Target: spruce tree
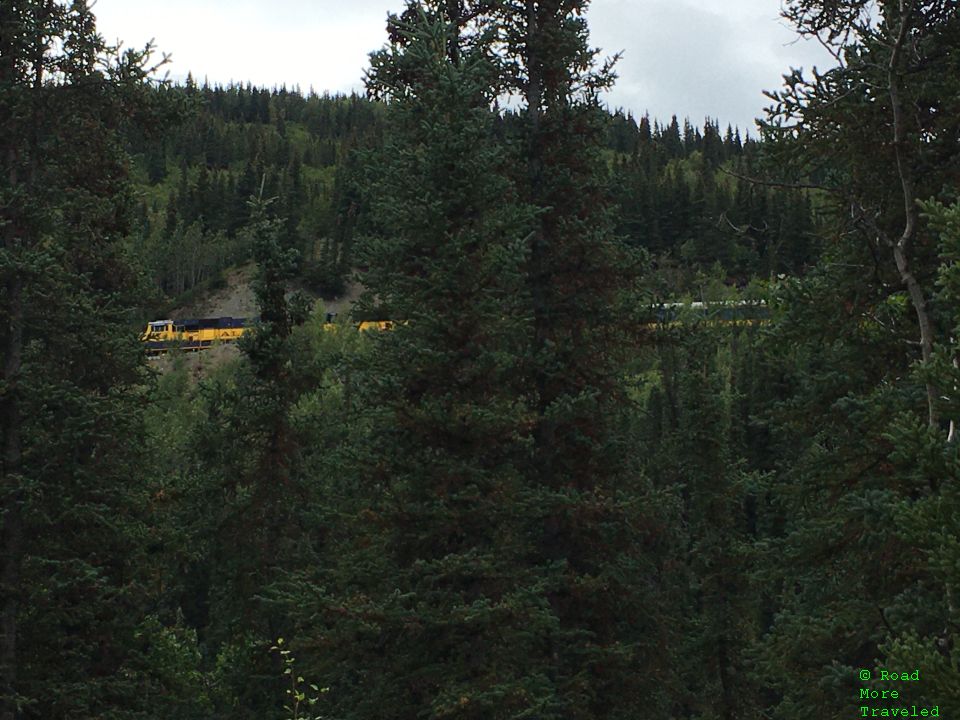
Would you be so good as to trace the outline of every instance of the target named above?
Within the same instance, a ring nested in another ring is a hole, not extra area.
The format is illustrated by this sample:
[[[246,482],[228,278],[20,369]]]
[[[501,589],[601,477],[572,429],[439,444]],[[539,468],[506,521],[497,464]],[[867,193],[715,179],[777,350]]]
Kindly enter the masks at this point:
[[[0,272],[0,345],[4,362],[0,398],[0,434],[4,443],[0,488],[3,530],[0,624],[0,717],[120,717],[140,707],[143,677],[138,638],[146,607],[142,574],[144,482],[138,471],[141,435],[141,354],[128,310],[136,304],[137,274],[124,248],[134,202],[120,135],[128,119],[150,110],[149,93],[142,92],[148,52],[128,51],[118,58],[96,33],[94,18],[85,2],[15,1],[0,4]]]
[[[383,149],[367,161],[372,223],[358,249],[366,293],[363,312],[373,314],[376,308],[398,322],[391,332],[368,338],[369,356],[355,371],[359,429],[349,483],[355,497],[332,496],[341,517],[332,533],[332,569],[323,577],[326,599],[310,616],[327,622],[322,643],[315,674],[329,687],[336,714],[351,718],[434,717],[491,718],[554,717],[559,711],[552,681],[536,658],[555,621],[539,577],[525,565],[525,469],[529,462],[529,390],[522,373],[531,330],[524,271],[532,217],[508,176],[511,157],[497,139],[497,119],[490,109],[502,86],[489,21],[470,7],[439,3],[409,3],[403,16],[390,18],[391,44],[372,58],[369,89],[389,102],[389,129]]]
[[[672,556],[676,573],[669,577],[672,614],[663,619],[675,625],[674,656],[682,682],[672,692],[671,709],[675,716],[734,718],[755,714],[758,696],[748,672],[752,639],[762,630],[762,606],[755,586],[750,581],[751,529],[748,517],[749,488],[754,480],[748,473],[747,448],[749,413],[760,409],[761,403],[747,396],[756,379],[740,370],[760,344],[752,330],[733,331],[727,326],[697,326],[691,317],[679,328],[662,328],[656,332],[656,347],[642,355],[647,379],[641,440],[646,448],[644,467],[657,485],[675,496],[681,508]],[[764,399],[771,388],[759,387]]]
[[[484,717],[599,718],[665,710],[674,667],[657,662],[668,648],[670,633],[660,622],[664,599],[656,583],[665,536],[665,514],[643,508],[651,496],[635,457],[625,358],[636,341],[629,323],[634,262],[613,236],[603,207],[606,178],[600,155],[605,126],[595,93],[612,80],[606,68],[593,71],[581,9],[553,3],[486,5],[411,3],[402,17],[391,20],[391,46],[373,59],[372,88],[391,104],[393,134],[370,178],[374,224],[362,258],[370,306],[403,323],[374,343],[360,390],[370,433],[356,484],[368,499],[351,509],[362,521],[343,530],[342,553],[324,584],[354,589],[347,597],[331,592],[319,615],[330,618],[329,648],[354,638],[350,653],[333,656],[331,696],[357,717],[405,715]],[[518,122],[504,124],[509,144],[497,147],[490,106],[502,89],[519,85],[528,103]],[[507,55],[493,52],[500,28]]]
[[[785,5],[785,13],[802,35],[818,34],[837,52],[838,66],[809,77],[796,70],[786,77],[764,130],[781,172],[823,184],[828,217],[822,258],[805,278],[782,282],[777,299],[787,312],[774,329],[769,352],[777,357],[790,394],[771,409],[779,463],[768,487],[779,513],[778,534],[761,545],[768,557],[766,578],[774,589],[778,610],[758,652],[760,674],[779,697],[776,711],[784,718],[802,718],[811,706],[827,709],[824,717],[840,717],[858,711],[858,669],[885,668],[900,660],[924,664],[933,683],[910,694],[912,700],[949,707],[953,697],[936,694],[934,687],[956,688],[954,580],[936,559],[951,554],[942,543],[955,526],[952,490],[956,450],[950,438],[952,380],[941,364],[950,353],[951,304],[936,293],[939,271],[933,229],[918,200],[952,194],[951,168],[957,162],[957,113],[944,110],[957,104],[957,43],[960,21],[953,2],[878,3],[873,14],[861,2],[800,0]]]
[[[243,358],[228,371],[216,374],[201,386],[204,414],[194,430],[191,451],[200,473],[185,490],[183,516],[192,517],[199,508],[204,518],[190,526],[196,545],[193,574],[202,578],[184,604],[206,606],[202,612],[193,614],[212,659],[217,658],[223,699],[233,708],[233,717],[261,717],[272,710],[279,680],[267,649],[288,627],[285,609],[271,599],[286,576],[312,559],[314,534],[305,526],[303,515],[312,496],[305,486],[301,465],[304,444],[290,417],[296,404],[317,383],[313,365],[295,333],[308,317],[309,305],[300,294],[288,295],[288,287],[299,263],[299,252],[284,243],[284,219],[268,217],[274,199],[263,198],[263,183],[259,195],[249,201],[251,223],[245,230],[258,269],[253,284],[260,317],[239,342]]]
[[[644,504],[650,493],[637,461],[638,450],[630,433],[633,406],[628,393],[627,359],[637,344],[634,289],[638,264],[612,232],[606,197],[606,166],[601,157],[603,120],[598,94],[614,82],[610,61],[599,65],[587,39],[586,2],[526,2],[505,2],[499,10],[513,70],[512,81],[525,100],[519,133],[522,142],[523,174],[518,178],[524,198],[537,209],[526,273],[532,301],[533,332],[531,354],[524,369],[531,384],[535,415],[525,514],[529,564],[538,569],[555,625],[543,640],[536,662],[551,679],[556,717],[591,718],[644,715],[664,710],[673,667],[659,661],[667,651],[667,630],[660,622],[663,601],[655,580],[661,559],[656,550],[666,535],[659,512]]]

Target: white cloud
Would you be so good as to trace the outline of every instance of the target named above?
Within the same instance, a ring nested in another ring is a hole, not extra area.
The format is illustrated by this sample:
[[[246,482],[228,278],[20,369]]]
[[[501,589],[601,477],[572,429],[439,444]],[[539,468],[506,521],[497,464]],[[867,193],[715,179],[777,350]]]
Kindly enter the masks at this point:
[[[184,78],[189,71],[199,80],[207,76],[211,82],[248,81],[260,86],[299,85],[305,90],[312,84],[317,90],[344,91],[362,88],[362,72],[369,52],[383,44],[386,14],[392,3],[382,1],[304,2],[297,0],[279,0],[260,2],[168,0],[161,4],[144,0],[99,0],[95,7],[100,31],[109,42],[120,36],[127,45],[140,45],[154,37],[158,50],[173,55],[168,69],[174,78]]]
[[[674,113],[700,124],[707,115],[748,129],[766,103],[761,90],[777,88],[791,65],[825,64],[827,56],[819,47],[798,41],[778,18],[780,0],[593,0],[589,14],[593,43],[607,54],[625,51],[618,68],[619,82],[608,98],[609,104],[666,120]],[[127,45],[140,45],[154,37],[159,50],[173,54],[170,75],[182,79],[190,70],[199,81],[206,77],[213,83],[250,82],[260,86],[299,85],[305,91],[312,85],[317,91],[346,92],[360,90],[369,52],[384,45],[386,12],[403,8],[402,0],[168,0],[162,3],[145,0],[99,0],[95,7],[100,30],[109,41],[121,37]]]
[[[768,0],[595,0],[591,7],[592,42],[609,54],[624,49],[624,56],[618,68],[620,79],[609,98],[610,105],[627,107],[637,115],[648,109],[652,116],[666,121],[672,113],[700,124],[707,115],[752,131],[753,118],[761,114],[766,102],[761,91],[779,87],[782,75],[791,65],[806,64],[811,60],[826,57],[820,48],[803,42],[793,44],[794,36],[778,17],[779,2]]]

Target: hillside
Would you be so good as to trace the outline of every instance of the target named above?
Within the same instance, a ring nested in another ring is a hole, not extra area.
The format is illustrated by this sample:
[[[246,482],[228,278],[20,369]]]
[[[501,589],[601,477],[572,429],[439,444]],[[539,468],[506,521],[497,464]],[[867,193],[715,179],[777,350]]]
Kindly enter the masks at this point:
[[[169,88],[161,100],[178,108],[177,122],[155,133],[130,131],[127,138],[138,199],[131,242],[136,257],[164,305],[251,261],[250,198],[263,196],[270,216],[282,224],[281,243],[300,255],[299,278],[312,294],[334,299],[347,295],[350,272],[360,263],[354,249],[356,237],[391,233],[372,219],[370,186],[377,170],[369,164],[385,140],[384,104],[356,96],[330,96],[244,86],[198,86],[190,79],[185,86]],[[743,285],[755,277],[799,273],[813,261],[818,198],[814,193],[750,183],[743,178],[756,176],[767,149],[763,143],[708,118],[701,126],[673,117],[667,124],[619,110],[602,114],[602,153],[609,170],[607,202],[619,237],[629,246],[647,253],[661,273],[650,289],[663,298],[688,293],[701,300],[706,284]],[[211,308],[186,306],[188,312],[249,314],[253,308],[241,278],[230,276],[227,284],[237,293],[214,296]],[[520,117],[507,111],[498,122],[498,132],[508,136],[523,123]]]
[[[174,319],[206,317],[254,318],[259,313],[252,285],[257,268],[250,262],[241,266],[229,268],[222,273],[223,283],[210,290],[190,294],[189,300],[173,309],[169,314]],[[342,318],[348,317],[354,303],[362,291],[362,286],[354,282],[347,283],[345,292],[341,296],[325,300],[317,295],[304,282],[295,282],[288,292],[288,296],[300,291],[313,299],[315,314],[335,313]],[[201,352],[185,353],[182,358],[192,376],[199,377],[239,356],[237,345],[225,344]],[[163,372],[175,367],[173,355],[159,358],[156,366]]]
[[[198,317],[255,317],[258,311],[252,285],[256,268],[251,262],[241,266],[227,269],[223,274],[224,285],[213,290],[200,293],[188,302],[175,308],[170,315],[175,318]],[[362,290],[361,286],[353,282],[347,283],[345,292],[338,297],[325,300],[303,282],[296,282],[290,289],[289,293],[302,292],[313,299],[315,304],[315,311],[330,312],[344,315],[348,313]]]

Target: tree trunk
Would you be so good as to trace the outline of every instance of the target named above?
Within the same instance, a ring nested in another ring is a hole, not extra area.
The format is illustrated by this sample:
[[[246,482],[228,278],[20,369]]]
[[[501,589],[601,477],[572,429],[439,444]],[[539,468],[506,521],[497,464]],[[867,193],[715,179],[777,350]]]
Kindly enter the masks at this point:
[[[448,40],[447,54],[451,64],[457,67],[460,65],[460,32],[462,12],[461,0],[446,0],[446,10],[449,22],[453,29],[452,33]]]
[[[893,48],[888,68],[888,89],[893,117],[893,144],[903,200],[905,216],[904,227],[900,237],[893,245],[894,258],[902,281],[907,289],[918,320],[922,358],[923,363],[928,364],[932,357],[934,341],[933,328],[927,308],[923,291],[910,266],[909,247],[913,239],[917,223],[917,209],[914,180],[912,170],[904,157],[906,142],[903,102],[900,95],[900,84],[903,73],[900,65],[916,1],[901,3],[900,27]],[[927,381],[926,388],[928,411],[928,427],[938,428],[939,418],[936,405],[937,388]]]
[[[9,324],[4,346],[5,361],[3,378],[6,385],[3,401],[2,416],[4,439],[2,477],[3,507],[3,553],[0,571],[0,586],[3,595],[2,616],[0,620],[0,678],[3,688],[2,709],[0,713],[0,720],[12,720],[16,717],[17,639],[23,533],[21,477],[21,446],[19,392],[18,383],[22,355],[23,327],[22,278],[16,274],[6,282],[7,299],[9,311]]]
[[[0,492],[2,496],[2,566],[0,570],[0,593],[3,597],[0,614],[0,680],[3,696],[0,700],[0,720],[14,720],[16,715],[18,613],[20,597],[20,575],[23,550],[22,485],[21,472],[22,450],[19,376],[21,371],[24,315],[23,302],[24,279],[17,262],[22,252],[21,230],[15,206],[5,219],[4,248],[11,266],[5,285],[8,319],[3,338],[3,392],[0,396],[0,419],[3,435],[2,469],[0,473]],[[18,166],[20,157],[15,146],[16,138],[13,132],[6,153],[8,177],[11,188],[19,184]],[[30,180],[37,165],[34,161],[31,166]]]
[[[528,74],[525,96],[530,127],[528,161],[528,180],[530,184],[530,199],[535,204],[542,204],[542,163],[541,112],[543,101],[543,69],[538,50],[539,38],[538,1],[526,0],[526,34]],[[547,286],[548,280],[544,265],[544,231],[542,219],[538,217],[530,237],[530,267],[529,274],[534,326],[534,341],[533,352],[537,358],[541,355],[548,339],[548,319]],[[540,456],[538,463],[547,478],[551,473],[551,465],[541,451],[552,444],[552,432],[545,417],[551,399],[548,394],[546,373],[535,358],[535,383],[538,399],[538,418],[534,436],[535,446]]]

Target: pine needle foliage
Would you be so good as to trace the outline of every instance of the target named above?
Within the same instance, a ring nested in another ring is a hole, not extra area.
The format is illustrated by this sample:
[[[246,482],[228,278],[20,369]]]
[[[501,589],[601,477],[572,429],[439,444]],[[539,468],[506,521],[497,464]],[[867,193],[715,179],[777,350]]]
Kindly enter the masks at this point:
[[[149,121],[154,105],[143,101],[150,49],[121,51],[104,45],[87,2],[14,0],[0,4],[0,244],[0,405],[2,536],[0,590],[0,717],[125,717],[142,708],[145,673],[141,632],[148,605],[144,574],[147,530],[144,521],[146,486],[137,461],[142,449],[143,366],[129,311],[136,303],[139,276],[123,242],[130,225],[133,195],[122,138],[132,119]]]

